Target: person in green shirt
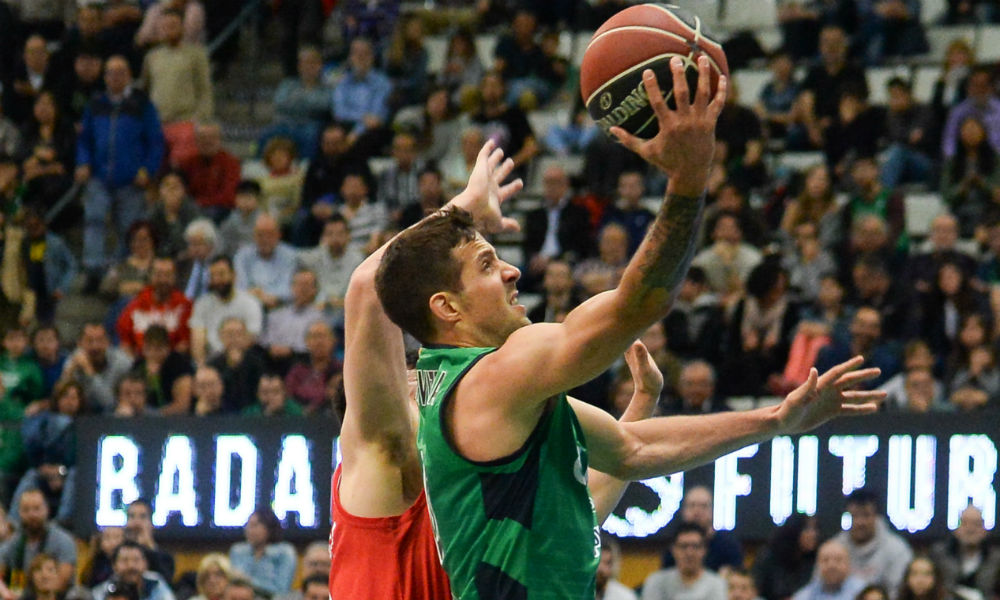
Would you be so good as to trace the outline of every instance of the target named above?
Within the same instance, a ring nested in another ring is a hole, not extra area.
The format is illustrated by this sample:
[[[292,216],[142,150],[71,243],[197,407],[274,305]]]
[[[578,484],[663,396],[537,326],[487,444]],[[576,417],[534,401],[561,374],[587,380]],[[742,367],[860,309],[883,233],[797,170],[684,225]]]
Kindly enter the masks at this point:
[[[283,380],[277,373],[265,373],[260,377],[257,390],[258,403],[250,406],[245,409],[243,414],[250,416],[302,416],[304,412],[301,406],[287,397]]]
[[[26,329],[18,325],[10,326],[5,332],[2,343],[4,351],[0,357],[0,376],[7,391],[7,397],[20,403],[28,412],[34,414],[45,407],[35,403],[42,398],[44,385],[42,372],[36,361],[28,355],[29,339]]]
[[[666,316],[691,260],[715,144],[714,128],[726,96],[725,77],[720,78],[716,94],[709,94],[710,62],[701,56],[696,94],[689,91],[682,59],[671,60],[673,109],[669,109],[652,70],[643,72],[644,90],[660,127],[654,139],[641,140],[616,127],[610,130],[621,143],[667,174],[667,192],[657,216],[615,289],[595,296],[570,312],[562,323],[531,324],[517,298],[518,269],[499,259],[493,246],[477,233],[469,213],[452,209],[428,218],[396,237],[386,250],[376,276],[376,292],[389,318],[425,345],[417,364],[418,446],[424,469],[424,483],[440,555],[456,599],[497,600],[501,598],[574,599],[595,597],[595,576],[600,555],[599,531],[587,485],[587,466],[622,480],[641,479],[688,469],[745,446],[780,435],[806,431],[838,415],[873,413],[884,393],[844,390],[878,375],[878,369],[859,370],[861,356],[819,375],[816,370],[779,405],[754,410],[699,416],[662,417],[623,424],[596,407],[566,398],[565,392],[603,373],[650,325]]]
[[[11,497],[26,466],[21,431],[21,423],[24,417],[24,409],[20,402],[12,398],[4,386],[2,378],[0,378],[0,493],[5,497]]]

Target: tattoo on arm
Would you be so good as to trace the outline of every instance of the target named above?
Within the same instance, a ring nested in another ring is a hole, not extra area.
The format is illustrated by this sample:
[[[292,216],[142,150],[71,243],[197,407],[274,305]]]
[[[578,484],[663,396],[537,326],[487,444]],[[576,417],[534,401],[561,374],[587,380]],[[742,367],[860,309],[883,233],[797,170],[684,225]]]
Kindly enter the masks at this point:
[[[650,289],[661,289],[672,292],[683,278],[693,257],[695,241],[701,222],[704,205],[704,195],[697,197],[670,195],[662,205],[639,250],[638,265],[642,285]]]

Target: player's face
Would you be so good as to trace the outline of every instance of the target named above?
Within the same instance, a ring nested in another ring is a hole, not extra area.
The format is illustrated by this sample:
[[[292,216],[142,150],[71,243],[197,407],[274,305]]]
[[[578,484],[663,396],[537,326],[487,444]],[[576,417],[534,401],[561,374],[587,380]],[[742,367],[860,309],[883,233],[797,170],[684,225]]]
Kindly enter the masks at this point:
[[[517,302],[516,284],[521,272],[514,266],[499,259],[493,246],[478,235],[475,241],[458,247],[452,251],[463,265],[461,274],[462,290],[458,293],[463,317],[468,320],[484,345],[500,346],[513,331],[530,323],[526,316],[526,308]]]

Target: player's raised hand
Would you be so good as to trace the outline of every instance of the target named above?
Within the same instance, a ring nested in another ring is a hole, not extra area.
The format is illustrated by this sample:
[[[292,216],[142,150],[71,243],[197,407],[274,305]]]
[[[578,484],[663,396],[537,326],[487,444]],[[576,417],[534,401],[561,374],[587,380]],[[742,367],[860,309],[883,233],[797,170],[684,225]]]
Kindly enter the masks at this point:
[[[832,368],[821,375],[812,367],[806,382],[791,392],[777,408],[781,432],[786,433],[800,433],[814,428],[835,417],[847,415],[863,415],[875,412],[886,396],[885,391],[871,390],[855,390],[849,389],[879,376],[881,372],[878,368],[858,369],[864,362],[863,356],[857,356]]]
[[[478,229],[486,233],[496,233],[504,231],[518,231],[520,227],[515,219],[502,216],[501,204],[512,197],[524,186],[520,178],[504,183],[515,167],[511,159],[504,160],[503,150],[497,147],[492,140],[488,140],[479,152],[466,189],[453,199],[450,203],[471,213]]]
[[[619,420],[625,422],[642,420],[651,416],[659,398],[664,382],[663,376],[643,342],[636,340],[625,353],[625,359],[634,383],[634,391],[629,404]]]
[[[643,72],[643,84],[659,125],[659,132],[650,140],[643,140],[618,127],[609,129],[625,146],[668,174],[672,193],[695,196],[700,195],[704,189],[710,168],[715,146],[715,126],[724,105],[727,91],[727,78],[720,75],[715,95],[711,98],[710,83],[711,79],[710,62],[706,56],[699,56],[698,61],[698,84],[693,98],[686,79],[684,62],[678,56],[671,59],[670,66],[673,78],[673,97],[676,107],[673,111],[668,106],[653,71],[648,69]]]

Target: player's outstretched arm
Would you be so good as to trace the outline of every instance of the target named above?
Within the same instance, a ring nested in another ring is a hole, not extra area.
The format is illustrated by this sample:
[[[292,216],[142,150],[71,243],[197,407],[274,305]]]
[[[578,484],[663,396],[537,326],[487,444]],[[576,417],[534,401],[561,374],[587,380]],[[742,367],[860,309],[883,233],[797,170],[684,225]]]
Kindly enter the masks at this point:
[[[626,146],[665,172],[669,179],[667,192],[659,211],[644,240],[627,267],[618,288],[594,297],[572,311],[562,324],[541,324],[516,330],[499,351],[481,361],[485,388],[491,386],[496,374],[503,373],[504,379],[516,384],[487,402],[537,406],[553,395],[586,382],[604,370],[652,323],[665,316],[691,260],[704,204],[703,197],[715,144],[715,125],[723,106],[726,93],[726,78],[721,77],[716,95],[710,99],[710,76],[708,59],[703,57],[699,61],[699,82],[693,100],[690,96],[681,61],[676,58],[671,64],[676,110],[668,108],[653,72],[648,69],[643,75],[643,82],[659,124],[659,132],[653,139],[643,141],[615,127],[611,130]],[[474,377],[479,366],[469,374]]]
[[[650,417],[656,405],[663,387],[663,376],[642,342],[636,340],[624,355],[635,385],[634,391],[628,406],[619,421],[624,423],[642,420]],[[598,525],[603,523],[617,505],[628,483],[593,469],[588,469],[588,486],[594,502]]]
[[[859,369],[864,359],[858,356],[819,375],[813,368],[807,381],[788,395],[779,405],[747,411],[718,413],[713,415],[663,417],[628,423],[617,422],[605,412],[577,401],[572,401],[573,408],[585,432],[592,467],[621,479],[641,479],[691,469],[747,445],[767,440],[777,435],[799,433],[816,427],[837,416],[869,414],[876,411],[880,402],[885,398],[885,392],[877,391],[851,390],[854,386],[879,376],[879,369]]]

